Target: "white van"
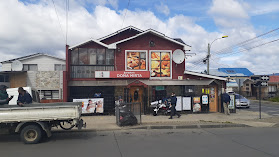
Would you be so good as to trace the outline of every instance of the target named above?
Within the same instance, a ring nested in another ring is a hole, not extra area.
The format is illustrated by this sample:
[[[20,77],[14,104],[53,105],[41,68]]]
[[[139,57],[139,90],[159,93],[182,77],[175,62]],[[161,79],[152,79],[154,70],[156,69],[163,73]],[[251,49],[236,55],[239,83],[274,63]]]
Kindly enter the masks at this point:
[[[18,88],[9,88],[6,90],[9,96],[9,97],[13,96],[13,99],[10,100],[9,105],[17,105],[17,101],[19,93],[18,92]],[[30,87],[23,87],[23,89],[27,91],[31,96],[33,100],[33,102],[38,102],[39,104],[40,100],[40,99],[38,91]]]

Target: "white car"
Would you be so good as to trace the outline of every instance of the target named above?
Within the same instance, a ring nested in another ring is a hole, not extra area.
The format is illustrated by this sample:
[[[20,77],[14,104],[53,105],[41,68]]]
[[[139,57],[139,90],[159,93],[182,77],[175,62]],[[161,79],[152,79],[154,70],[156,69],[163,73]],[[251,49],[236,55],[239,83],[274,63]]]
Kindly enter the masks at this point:
[[[241,95],[237,94],[235,94],[235,99],[236,107],[239,108],[249,108],[250,106],[250,101],[246,98]]]

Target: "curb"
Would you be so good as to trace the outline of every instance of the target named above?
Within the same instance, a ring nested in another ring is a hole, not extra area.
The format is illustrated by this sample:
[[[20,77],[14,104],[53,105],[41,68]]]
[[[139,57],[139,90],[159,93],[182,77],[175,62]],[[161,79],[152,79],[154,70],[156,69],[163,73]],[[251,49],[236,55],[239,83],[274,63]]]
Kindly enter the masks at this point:
[[[212,125],[208,124],[204,125],[197,124],[195,125],[166,125],[148,126],[140,126],[136,127],[134,126],[122,127],[111,129],[92,129],[74,130],[67,131],[65,130],[57,130],[51,131],[57,133],[74,132],[91,132],[106,131],[110,131],[127,130],[150,130],[167,129],[198,129],[215,128],[225,128],[242,127],[251,127],[251,126],[243,124],[217,124]]]

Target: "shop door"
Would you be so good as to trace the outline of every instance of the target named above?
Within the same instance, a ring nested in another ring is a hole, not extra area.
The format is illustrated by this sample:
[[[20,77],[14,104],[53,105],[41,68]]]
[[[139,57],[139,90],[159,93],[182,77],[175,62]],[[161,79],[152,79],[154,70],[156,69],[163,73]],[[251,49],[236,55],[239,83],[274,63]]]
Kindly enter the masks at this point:
[[[132,86],[131,88],[130,86],[129,94],[130,98],[130,102],[133,103],[137,102],[141,104],[141,111],[143,111],[143,94],[144,88],[139,86]]]

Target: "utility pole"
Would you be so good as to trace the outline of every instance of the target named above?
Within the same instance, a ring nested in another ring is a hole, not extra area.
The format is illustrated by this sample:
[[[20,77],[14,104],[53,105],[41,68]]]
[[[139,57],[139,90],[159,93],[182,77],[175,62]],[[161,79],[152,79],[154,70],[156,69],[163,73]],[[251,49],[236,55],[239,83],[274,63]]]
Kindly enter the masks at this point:
[[[210,51],[210,44],[208,42],[208,49],[207,62],[207,73],[209,76],[209,65]]]
[[[213,40],[213,43],[212,41],[210,45],[208,42],[208,54],[206,58],[207,62],[207,73],[209,76],[209,64],[210,54],[210,50],[211,46],[216,40],[224,38],[227,38],[229,36],[223,36],[220,38],[215,38],[217,39]]]

